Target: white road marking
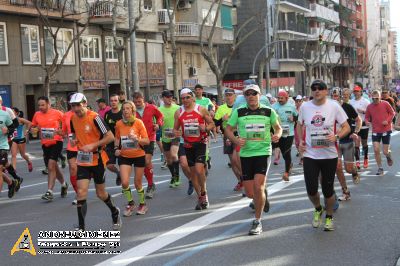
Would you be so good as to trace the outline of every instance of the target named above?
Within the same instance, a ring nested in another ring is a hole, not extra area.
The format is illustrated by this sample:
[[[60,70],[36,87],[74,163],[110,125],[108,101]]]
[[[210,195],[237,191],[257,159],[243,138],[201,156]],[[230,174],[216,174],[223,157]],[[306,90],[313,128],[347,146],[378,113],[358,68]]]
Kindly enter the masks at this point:
[[[97,264],[98,265],[106,266],[111,265],[127,265],[139,260],[148,255],[153,253],[174,242],[202,229],[207,226],[222,219],[243,208],[248,206],[250,199],[246,198],[242,198],[225,206],[203,216],[165,233],[159,236],[149,240],[114,257]],[[278,182],[268,188],[268,194],[270,195],[274,194],[295,183],[303,180],[303,175],[291,176],[291,181],[287,182]]]

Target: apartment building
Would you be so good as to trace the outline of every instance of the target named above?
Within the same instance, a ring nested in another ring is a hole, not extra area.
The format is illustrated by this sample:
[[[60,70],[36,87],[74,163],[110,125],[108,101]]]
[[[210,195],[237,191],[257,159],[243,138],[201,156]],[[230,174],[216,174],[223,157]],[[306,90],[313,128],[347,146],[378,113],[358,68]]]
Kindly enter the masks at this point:
[[[382,61],[381,42],[380,38],[381,34],[380,19],[376,19],[380,17],[380,0],[372,0],[366,1],[367,7],[367,39],[369,63],[366,75],[368,80],[366,84],[369,89],[378,88],[381,84],[383,76],[382,75]]]
[[[390,25],[390,0],[381,0],[380,7],[380,21],[381,33],[380,37],[381,41],[382,63],[381,61],[382,67],[383,79],[381,83],[383,86],[388,87],[393,77],[392,74],[392,70],[390,66],[391,58],[391,54],[389,50],[390,49],[389,45],[390,45],[389,39]]]

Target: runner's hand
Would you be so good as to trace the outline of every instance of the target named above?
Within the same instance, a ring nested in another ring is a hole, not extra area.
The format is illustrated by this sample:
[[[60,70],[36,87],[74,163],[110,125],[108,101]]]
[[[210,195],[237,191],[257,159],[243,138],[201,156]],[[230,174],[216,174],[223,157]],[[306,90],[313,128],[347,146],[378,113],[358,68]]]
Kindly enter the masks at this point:
[[[121,151],[122,150],[119,149],[115,150],[115,156],[118,157],[120,156],[121,152]]]
[[[182,136],[182,132],[179,130],[174,129],[175,138],[176,137],[181,137]]]
[[[272,142],[276,143],[279,142],[279,136],[278,136],[274,134],[271,136],[271,138]]]
[[[358,139],[358,135],[356,133],[352,133],[350,136],[351,140],[352,138],[354,142],[355,141]]]
[[[4,135],[8,133],[8,128],[6,127],[2,127],[2,132]]]
[[[200,124],[199,127],[201,132],[205,132],[206,130],[206,125],[204,124]]]
[[[96,143],[91,143],[93,144],[88,144],[82,147],[81,150],[81,151],[86,152],[91,152],[97,148],[98,147]]]
[[[154,124],[153,127],[155,131],[158,131],[159,129],[159,125],[158,124]]]
[[[306,145],[304,141],[301,141],[299,145],[299,148],[298,149],[300,153],[304,153],[306,150]]]
[[[386,125],[384,126],[388,125],[388,122],[385,120],[383,120],[382,123],[382,125]]]
[[[245,146],[246,142],[246,140],[242,138],[237,138],[237,142],[235,143],[236,145],[241,147]]]
[[[336,135],[332,133],[330,134],[327,136],[326,135],[326,139],[330,141],[331,142],[336,142],[337,138],[336,140]]]

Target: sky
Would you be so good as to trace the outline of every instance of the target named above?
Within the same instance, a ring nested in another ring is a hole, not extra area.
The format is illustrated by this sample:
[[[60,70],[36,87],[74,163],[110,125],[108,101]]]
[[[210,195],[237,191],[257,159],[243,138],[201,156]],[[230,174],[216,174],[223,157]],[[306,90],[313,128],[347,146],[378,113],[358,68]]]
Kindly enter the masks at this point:
[[[396,29],[393,30],[397,30],[398,34],[398,43],[400,43],[399,40],[400,36],[400,15],[399,17],[398,12],[400,9],[400,0],[390,0],[390,9],[391,15],[390,13],[391,21],[391,27]],[[400,47],[398,44],[398,57],[400,57]],[[398,59],[399,61],[399,58]]]

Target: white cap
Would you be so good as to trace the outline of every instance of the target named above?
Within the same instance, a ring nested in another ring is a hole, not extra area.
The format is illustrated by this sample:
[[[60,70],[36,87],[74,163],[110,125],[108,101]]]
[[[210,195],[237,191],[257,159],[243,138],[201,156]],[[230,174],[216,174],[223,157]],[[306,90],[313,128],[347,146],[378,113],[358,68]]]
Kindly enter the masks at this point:
[[[74,103],[78,103],[87,102],[87,100],[85,96],[83,95],[85,94],[80,93],[76,93],[72,95],[70,100],[70,104]]]
[[[266,96],[266,97],[271,98],[272,98],[272,97],[271,93],[267,93]]]
[[[295,99],[298,100],[302,100],[304,98],[300,95],[297,95]]]
[[[249,90],[253,90],[259,93],[260,95],[261,91],[258,85],[254,84],[250,84],[248,85],[243,89],[243,93],[244,93]]]
[[[181,97],[183,94],[189,94],[193,96],[193,93],[191,89],[187,88],[183,88],[180,93]]]

